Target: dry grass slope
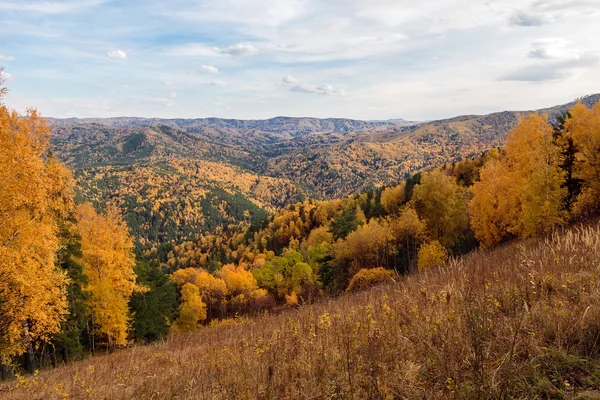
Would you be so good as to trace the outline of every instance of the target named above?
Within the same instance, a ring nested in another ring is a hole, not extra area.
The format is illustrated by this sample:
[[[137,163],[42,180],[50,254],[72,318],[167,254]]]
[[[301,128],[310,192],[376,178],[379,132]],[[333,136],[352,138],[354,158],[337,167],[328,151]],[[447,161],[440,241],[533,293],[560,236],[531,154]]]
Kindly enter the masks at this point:
[[[400,279],[398,283],[272,316],[207,328],[196,334],[175,336],[161,344],[131,349],[97,357],[0,386],[2,399],[92,398],[96,399],[151,398],[204,399],[339,399],[464,398],[597,398],[600,380],[600,225],[565,231],[547,239],[513,244],[491,251],[478,251],[461,260],[452,261],[442,268]]]

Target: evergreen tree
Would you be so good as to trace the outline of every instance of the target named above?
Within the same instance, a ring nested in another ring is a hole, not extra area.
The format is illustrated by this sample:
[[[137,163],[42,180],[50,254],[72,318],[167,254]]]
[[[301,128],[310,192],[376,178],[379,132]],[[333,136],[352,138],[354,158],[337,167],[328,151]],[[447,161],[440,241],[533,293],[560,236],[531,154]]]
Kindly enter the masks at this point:
[[[135,269],[137,276],[138,283],[150,289],[144,293],[134,293],[130,302],[130,308],[134,316],[133,323],[134,336],[137,342],[148,342],[157,340],[167,336],[170,324],[174,317],[174,313],[177,307],[177,290],[175,284],[158,268],[149,266],[145,261],[138,260]]]

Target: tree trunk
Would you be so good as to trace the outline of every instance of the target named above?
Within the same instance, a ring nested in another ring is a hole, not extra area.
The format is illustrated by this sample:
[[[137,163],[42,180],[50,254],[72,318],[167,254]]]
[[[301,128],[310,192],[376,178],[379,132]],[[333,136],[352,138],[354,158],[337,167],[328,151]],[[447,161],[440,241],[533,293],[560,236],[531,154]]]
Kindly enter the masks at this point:
[[[64,344],[61,350],[62,356],[62,357],[64,364],[67,365],[69,361],[68,358],[68,353],[67,348]]]
[[[33,352],[33,347],[31,341],[31,337],[29,333],[29,325],[28,321],[23,321],[24,333],[24,337],[26,345],[26,350],[24,356],[24,363],[26,371],[33,374],[37,368],[34,351]]]
[[[1,379],[3,380],[7,380],[11,378],[12,376],[12,372],[5,357],[3,355],[2,357],[0,369]]]
[[[52,350],[50,354],[52,367],[55,368],[57,367],[57,360],[56,349],[54,345],[52,343]]]
[[[95,352],[95,345],[94,334],[92,333],[92,329],[90,325],[93,325],[93,318],[92,321],[88,320],[86,322],[86,328],[89,348],[92,354],[96,353]]]
[[[37,367],[36,363],[35,356],[31,342],[29,340],[26,346],[26,351],[24,355],[24,360],[25,368],[28,373],[32,374],[36,371]]]

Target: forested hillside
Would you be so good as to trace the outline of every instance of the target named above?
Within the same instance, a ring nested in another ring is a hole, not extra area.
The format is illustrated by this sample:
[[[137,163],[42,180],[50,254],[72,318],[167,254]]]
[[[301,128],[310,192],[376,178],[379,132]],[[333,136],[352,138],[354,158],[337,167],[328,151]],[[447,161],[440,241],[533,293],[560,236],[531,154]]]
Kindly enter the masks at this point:
[[[532,113],[504,112],[482,116],[465,116],[425,123],[413,123],[401,120],[370,122],[340,119],[290,118],[280,117],[268,120],[253,121],[216,119],[172,120],[130,118],[50,120],[53,148],[59,158],[73,169],[80,195],[101,208],[108,203],[114,203],[122,209],[133,232],[137,251],[149,261],[167,262],[169,253],[182,243],[201,240],[203,236],[225,232],[227,236],[242,232],[246,227],[281,208],[305,199],[332,199],[369,191],[396,183],[424,169],[479,156],[484,150],[503,145],[509,131],[516,126],[520,116]],[[574,103],[542,110],[552,121]],[[582,103],[590,106],[596,103],[600,95],[583,98]]]

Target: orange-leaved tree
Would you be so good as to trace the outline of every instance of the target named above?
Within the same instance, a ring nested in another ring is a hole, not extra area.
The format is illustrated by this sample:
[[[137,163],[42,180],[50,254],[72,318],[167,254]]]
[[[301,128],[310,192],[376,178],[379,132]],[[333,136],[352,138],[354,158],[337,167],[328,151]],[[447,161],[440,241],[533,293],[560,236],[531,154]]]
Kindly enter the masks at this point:
[[[546,115],[533,114],[520,121],[518,125],[508,136],[504,156],[485,166],[481,172],[481,180],[474,185],[473,192],[474,196],[470,204],[470,211],[474,233],[478,240],[485,246],[492,246],[511,236],[530,237],[549,232],[555,226],[563,223],[567,217],[564,207],[567,192],[565,186],[565,174],[560,167],[561,157],[559,147],[554,143],[552,127],[548,123]]]
[[[580,102],[570,109],[571,117],[567,119],[565,125],[568,133],[571,137],[576,148],[577,163],[575,172],[578,178],[583,180],[583,190],[576,200],[574,210],[575,214],[580,215],[600,209],[600,102],[596,103],[594,107],[590,109]]]
[[[133,243],[126,225],[117,209],[113,207],[109,208],[106,214],[100,214],[95,211],[91,204],[87,203],[77,207],[78,225],[81,236],[81,242],[83,255],[81,262],[88,281],[84,289],[89,295],[87,303],[95,332],[106,338],[110,347],[117,345],[121,346],[126,344],[131,317],[128,305],[131,295],[136,291],[145,290],[136,284],[136,275],[133,269],[135,265],[135,259],[133,251]]]
[[[33,348],[35,344],[48,340],[60,330],[60,324],[67,312],[66,289],[67,279],[64,273],[55,267],[56,254],[59,248],[58,227],[62,199],[52,196],[53,191],[58,185],[55,175],[51,172],[54,167],[49,165],[44,158],[48,146],[49,128],[36,110],[30,109],[23,116],[0,104],[0,339],[0,354],[3,358],[21,353],[26,350],[29,370],[34,368]],[[6,92],[1,90],[0,95]]]

